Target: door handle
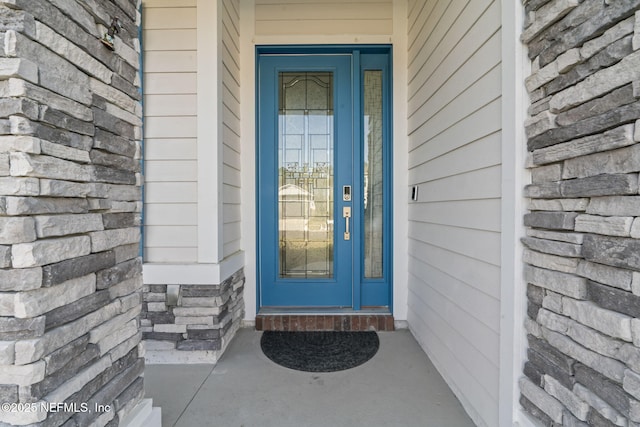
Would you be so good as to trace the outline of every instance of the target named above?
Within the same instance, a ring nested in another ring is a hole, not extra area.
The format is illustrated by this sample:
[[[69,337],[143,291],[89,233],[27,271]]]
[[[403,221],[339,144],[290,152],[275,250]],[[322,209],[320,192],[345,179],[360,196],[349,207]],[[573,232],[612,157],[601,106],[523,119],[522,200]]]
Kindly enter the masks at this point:
[[[350,240],[350,223],[351,211],[351,207],[343,207],[343,216],[345,219],[345,225],[344,240]]]

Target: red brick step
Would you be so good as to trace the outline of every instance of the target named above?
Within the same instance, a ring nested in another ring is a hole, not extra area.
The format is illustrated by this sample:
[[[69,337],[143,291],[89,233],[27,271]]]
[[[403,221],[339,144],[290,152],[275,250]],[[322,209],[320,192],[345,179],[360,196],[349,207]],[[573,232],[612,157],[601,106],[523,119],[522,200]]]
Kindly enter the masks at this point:
[[[394,331],[394,317],[390,314],[364,314],[360,315],[348,314],[332,314],[328,315],[316,314],[303,315],[295,314],[258,314],[256,317],[256,330],[261,331],[367,331],[371,330],[380,331]]]

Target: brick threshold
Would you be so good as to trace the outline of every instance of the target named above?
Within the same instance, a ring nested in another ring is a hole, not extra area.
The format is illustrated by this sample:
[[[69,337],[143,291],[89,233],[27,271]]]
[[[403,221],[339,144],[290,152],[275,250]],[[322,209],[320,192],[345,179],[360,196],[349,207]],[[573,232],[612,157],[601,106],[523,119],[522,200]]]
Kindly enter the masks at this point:
[[[371,330],[378,331],[394,331],[394,317],[390,314],[278,314],[259,314],[256,316],[255,325],[256,330],[261,331],[367,331]]]

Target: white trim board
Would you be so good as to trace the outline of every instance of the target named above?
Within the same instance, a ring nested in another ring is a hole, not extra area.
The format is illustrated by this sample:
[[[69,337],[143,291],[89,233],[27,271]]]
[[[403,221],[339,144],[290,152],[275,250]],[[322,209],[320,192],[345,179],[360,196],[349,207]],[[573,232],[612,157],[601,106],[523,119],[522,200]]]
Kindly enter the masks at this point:
[[[168,285],[177,284],[182,285],[186,284],[191,285],[218,285],[242,268],[244,267],[245,257],[244,252],[240,251],[222,261],[221,263],[199,264],[161,264],[147,263],[143,264],[143,272],[144,284],[148,285],[157,284]]]
[[[528,426],[532,424],[519,405],[519,394],[518,379],[522,374],[522,369],[526,360],[526,335],[524,329],[524,321],[526,314],[526,285],[523,278],[522,246],[519,239],[525,234],[522,218],[526,210],[523,188],[529,180],[529,174],[525,167],[526,139],[524,132],[524,122],[529,102],[524,85],[524,79],[531,65],[526,53],[526,49],[520,41],[524,13],[522,3],[509,0],[502,0],[502,90],[502,176],[501,273],[500,354],[499,425],[503,427],[518,425]]]
[[[221,23],[219,18],[218,3],[207,0],[197,0],[197,121],[198,203],[198,263],[214,263],[219,261],[223,254],[222,213],[222,142],[222,94],[221,62],[219,48],[221,32]]]

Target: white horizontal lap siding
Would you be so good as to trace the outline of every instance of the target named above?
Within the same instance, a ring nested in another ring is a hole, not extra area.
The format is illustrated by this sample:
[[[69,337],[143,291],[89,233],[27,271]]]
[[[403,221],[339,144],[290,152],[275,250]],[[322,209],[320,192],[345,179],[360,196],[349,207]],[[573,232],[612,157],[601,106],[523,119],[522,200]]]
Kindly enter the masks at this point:
[[[500,2],[489,0],[432,0],[424,1],[410,0],[408,22],[408,86],[409,184],[419,186],[419,200],[409,205],[409,272],[408,323],[417,338],[479,426],[498,425],[500,290],[501,158],[501,65]]]
[[[380,35],[393,34],[393,6],[391,0],[349,0],[345,1],[331,0],[320,2],[316,0],[256,0],[255,7],[255,35],[342,35],[346,34],[363,35]]]
[[[222,200],[223,206],[222,215],[223,227],[222,231],[223,239],[223,256],[227,257],[241,249],[241,178],[240,139],[241,133],[240,110],[240,58],[239,45],[240,41],[239,26],[239,6],[236,0],[223,0],[221,4],[222,24],[222,79],[223,127],[222,131],[223,143],[223,185]]]
[[[145,147],[145,168],[144,257],[146,262],[189,263],[197,261],[197,158],[196,33],[196,0],[143,0],[144,91]]]

